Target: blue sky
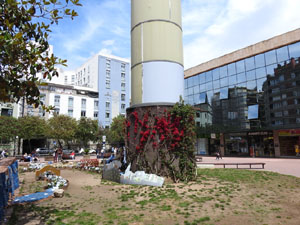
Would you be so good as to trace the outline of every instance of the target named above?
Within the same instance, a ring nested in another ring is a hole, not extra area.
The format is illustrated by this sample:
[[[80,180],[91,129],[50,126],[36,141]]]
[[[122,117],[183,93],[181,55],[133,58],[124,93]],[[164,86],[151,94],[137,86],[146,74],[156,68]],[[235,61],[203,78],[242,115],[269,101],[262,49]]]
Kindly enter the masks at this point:
[[[186,69],[204,62],[258,42],[300,27],[300,0],[182,0],[183,39],[184,45],[184,61]],[[52,27],[52,33],[50,37],[50,42],[54,47],[54,54],[61,58],[68,60],[69,70],[74,69],[78,67],[93,55],[101,51],[102,52],[126,58],[130,58],[130,0],[81,0],[83,6],[75,9],[80,15],[73,20],[65,19],[58,24]]]

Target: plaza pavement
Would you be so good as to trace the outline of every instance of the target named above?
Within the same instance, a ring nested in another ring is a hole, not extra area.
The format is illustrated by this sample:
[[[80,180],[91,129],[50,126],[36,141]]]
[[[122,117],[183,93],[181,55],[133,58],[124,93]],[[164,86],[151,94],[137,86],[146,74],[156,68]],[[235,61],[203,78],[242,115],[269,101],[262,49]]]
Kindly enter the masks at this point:
[[[268,171],[277,172],[283,174],[290,175],[298,177],[300,177],[300,158],[252,158],[248,157],[244,158],[240,157],[224,157],[220,160],[216,160],[216,157],[204,157],[206,156],[202,157],[202,162],[205,163],[218,163],[216,162],[225,163],[248,163],[252,162],[267,163],[265,164],[265,168],[264,170]],[[248,166],[244,166],[248,168],[250,167]],[[218,167],[220,166],[215,166]]]

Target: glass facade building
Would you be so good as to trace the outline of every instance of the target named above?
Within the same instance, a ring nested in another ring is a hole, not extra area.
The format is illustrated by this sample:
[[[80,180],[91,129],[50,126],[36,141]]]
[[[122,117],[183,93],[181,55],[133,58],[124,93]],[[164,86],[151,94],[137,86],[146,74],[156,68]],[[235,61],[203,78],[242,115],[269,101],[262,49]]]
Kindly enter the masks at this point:
[[[281,46],[277,48],[214,68],[189,77],[185,78],[185,102],[198,107],[209,105],[211,109],[212,119],[212,132],[219,133],[219,139],[211,139],[209,149],[206,154],[213,154],[220,145],[225,155],[266,156],[290,156],[295,155],[295,145],[300,145],[300,49],[300,41],[292,44]]]

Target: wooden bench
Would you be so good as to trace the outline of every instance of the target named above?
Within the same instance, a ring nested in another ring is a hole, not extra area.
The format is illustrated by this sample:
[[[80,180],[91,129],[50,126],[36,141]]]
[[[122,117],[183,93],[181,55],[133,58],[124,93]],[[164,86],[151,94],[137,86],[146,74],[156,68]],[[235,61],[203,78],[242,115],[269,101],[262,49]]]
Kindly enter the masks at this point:
[[[212,165],[220,165],[224,167],[222,168],[226,168],[226,166],[236,166],[237,169],[245,169],[245,167],[240,167],[238,166],[243,166],[248,165],[249,167],[249,169],[264,169],[265,163],[258,162],[248,163],[198,163],[197,161],[197,164],[200,164],[205,165],[203,164]],[[254,167],[256,168],[251,167],[254,165],[256,166],[259,165],[261,166],[261,168],[259,167],[260,168]]]

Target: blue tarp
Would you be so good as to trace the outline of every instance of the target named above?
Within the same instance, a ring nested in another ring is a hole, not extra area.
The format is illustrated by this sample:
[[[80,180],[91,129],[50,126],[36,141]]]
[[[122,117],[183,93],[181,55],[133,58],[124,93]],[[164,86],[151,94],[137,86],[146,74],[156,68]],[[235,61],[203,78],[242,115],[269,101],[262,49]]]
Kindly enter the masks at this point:
[[[22,196],[20,197],[16,197],[13,202],[14,204],[28,202],[32,202],[41,200],[49,197],[53,195],[54,191],[52,188],[50,189],[48,189],[43,192],[39,192]]]

